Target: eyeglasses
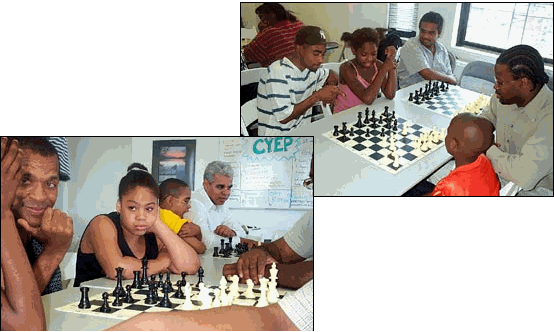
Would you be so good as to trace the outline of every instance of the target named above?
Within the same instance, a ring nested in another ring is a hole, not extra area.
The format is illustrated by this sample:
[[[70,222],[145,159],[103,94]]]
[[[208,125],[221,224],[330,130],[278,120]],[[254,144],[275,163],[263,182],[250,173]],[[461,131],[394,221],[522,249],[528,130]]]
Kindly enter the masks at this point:
[[[313,188],[313,179],[311,178],[307,178],[309,179],[304,180],[303,184],[305,188],[309,189],[310,190],[314,189]]]

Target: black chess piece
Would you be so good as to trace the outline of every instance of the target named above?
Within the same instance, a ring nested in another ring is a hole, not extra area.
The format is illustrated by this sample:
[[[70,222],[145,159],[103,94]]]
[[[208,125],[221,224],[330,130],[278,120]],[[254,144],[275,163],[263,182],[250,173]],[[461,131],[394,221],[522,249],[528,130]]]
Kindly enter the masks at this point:
[[[153,286],[152,284],[148,284],[149,288],[147,295],[147,296],[144,301],[147,304],[155,304],[157,302],[154,298],[153,291]]]
[[[382,124],[382,115],[380,115],[379,120],[379,122],[377,123]]]
[[[102,294],[103,302],[99,310],[100,312],[105,313],[109,313],[112,311],[108,303],[108,294],[107,292],[103,292]]]
[[[419,90],[415,90],[414,99],[417,98],[419,98]]]
[[[199,277],[198,281],[196,285],[196,287],[199,287],[199,284],[203,282],[204,272],[204,271],[202,267],[200,267],[198,271],[198,277]]]
[[[214,247],[213,257],[219,257],[218,251],[218,247]],[[337,127],[339,126],[334,126]]]
[[[377,121],[375,115],[375,110],[372,110],[372,116],[371,121],[373,122]]]
[[[182,299],[185,298],[184,293],[182,290],[181,281],[179,280],[176,282],[177,290],[174,295],[175,299],[176,298]]]
[[[445,90],[445,85],[444,81],[442,81],[440,87],[440,89],[443,93]]]
[[[362,112],[358,112],[358,120],[356,124],[354,125],[359,128],[363,127],[362,118]]]
[[[444,89],[448,90],[449,88],[449,84],[447,81],[446,86],[446,88]]]
[[[423,88],[421,87],[420,86],[419,93],[420,98],[421,97],[423,92]]]
[[[388,118],[389,115],[388,110],[389,107],[387,106],[385,106],[385,109],[384,116]]]
[[[116,293],[115,295],[115,299],[113,303],[111,304],[114,306],[122,306],[123,302],[121,297],[120,297],[119,293]]]
[[[408,101],[413,101],[413,93],[411,92],[410,91]]]
[[[349,135],[350,136],[354,136],[354,127],[351,127],[351,129]]]
[[[126,285],[126,294],[124,298],[123,297],[123,302],[126,303],[133,303],[134,301],[134,300],[131,294],[131,287],[130,285]]]
[[[142,289],[142,286],[140,278],[140,271],[133,271],[134,275],[133,284],[132,282],[131,288]]]
[[[346,135],[348,131],[347,128],[347,122],[342,122],[343,127],[342,130],[343,135]]]
[[[163,280],[163,274],[164,273],[160,272],[158,274],[159,281],[158,279],[158,288],[162,288],[164,283]]]
[[[186,281],[186,274],[187,276],[186,272],[181,272],[181,278],[182,276],[181,283],[183,287],[186,286],[187,282]]]
[[[385,128],[382,128],[381,132],[380,137],[384,137],[385,135],[384,130],[385,132]]]
[[[396,119],[392,128],[393,131],[397,131],[398,129],[397,128],[397,124]]]
[[[160,300],[160,298],[158,294],[158,284],[155,282],[153,282],[152,285],[153,290],[152,295],[153,300],[157,301],[156,302]]]
[[[172,308],[172,304],[169,299],[169,295],[170,289],[168,284],[165,284],[163,288],[163,297],[160,302],[158,306],[168,308]]]
[[[336,125],[335,124],[334,129],[333,136],[339,136],[339,132],[338,127],[340,126]],[[214,252],[214,256],[215,258],[215,254]],[[216,246],[215,248],[217,248]]]
[[[81,298],[78,307],[81,309],[87,309],[91,307],[88,295],[89,288],[87,287],[80,287],[81,294]]]
[[[175,290],[172,285],[172,283],[170,277],[170,271],[168,270],[166,274],[166,278],[165,283],[164,285],[168,287],[169,291],[170,292],[174,292]]]
[[[219,254],[222,255],[224,254],[224,247],[225,249],[224,239],[220,239],[221,247]]]
[[[125,294],[125,292],[122,286],[122,276],[123,268],[119,267],[118,267],[114,270],[116,270],[116,274],[117,282],[116,287],[113,292],[113,296],[116,296],[116,293],[120,295],[122,298]]]
[[[366,137],[370,137],[369,128],[366,128],[365,138]]]
[[[229,240],[228,244],[229,242],[229,246],[232,250],[233,247],[232,240],[234,238],[230,237],[227,239]]]
[[[366,106],[365,114],[365,118],[363,122],[365,124],[369,124],[370,122],[369,114],[369,110]]]
[[[145,255],[142,260],[142,272],[141,285],[145,287],[147,287],[148,282],[147,271],[148,260],[147,259]]]

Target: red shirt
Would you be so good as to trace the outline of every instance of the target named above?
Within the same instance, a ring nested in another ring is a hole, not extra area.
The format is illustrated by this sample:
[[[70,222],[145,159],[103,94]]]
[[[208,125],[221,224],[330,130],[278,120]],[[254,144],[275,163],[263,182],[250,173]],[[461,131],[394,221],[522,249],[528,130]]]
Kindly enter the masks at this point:
[[[300,21],[298,20],[294,22],[288,21],[282,21],[276,24],[275,26],[266,28],[256,35],[256,37],[244,48],[243,53],[246,60],[253,62],[259,62],[263,67],[267,67],[275,61],[283,58],[293,53],[295,36],[298,30],[305,25]]]
[[[439,181],[430,196],[499,196],[500,183],[489,159],[482,153],[476,161],[470,164],[464,165],[456,168],[448,175]]]

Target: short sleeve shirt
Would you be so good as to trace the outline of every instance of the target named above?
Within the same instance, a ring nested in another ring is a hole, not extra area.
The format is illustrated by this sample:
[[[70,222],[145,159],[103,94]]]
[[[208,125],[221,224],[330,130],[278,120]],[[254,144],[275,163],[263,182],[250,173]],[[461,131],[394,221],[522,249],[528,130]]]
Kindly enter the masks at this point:
[[[399,88],[403,88],[425,80],[418,72],[427,68],[445,75],[454,77],[452,71],[448,54],[448,51],[444,45],[439,42],[435,42],[435,48],[436,50],[434,56],[431,51],[420,42],[419,35],[408,40],[400,50],[400,58],[398,66],[398,77],[400,85]]]
[[[285,234],[284,239],[289,247],[296,253],[300,256],[306,258],[313,257],[313,210],[309,210],[303,217],[297,221],[293,227]]]
[[[279,122],[290,116],[294,109],[295,105],[303,101],[310,96],[316,91],[322,88],[329,75],[329,70],[322,68],[312,71],[306,68],[302,71],[297,68],[287,57],[283,59],[273,62],[261,76],[259,81],[257,99],[258,121],[258,131],[260,136],[277,136],[286,135],[292,129],[299,128],[305,124],[311,122],[312,112],[311,107],[297,118],[292,120],[285,124]]]

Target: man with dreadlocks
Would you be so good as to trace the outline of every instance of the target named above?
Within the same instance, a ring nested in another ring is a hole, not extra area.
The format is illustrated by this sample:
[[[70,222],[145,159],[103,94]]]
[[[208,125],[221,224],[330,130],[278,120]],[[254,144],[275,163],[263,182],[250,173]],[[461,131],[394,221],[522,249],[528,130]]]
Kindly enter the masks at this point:
[[[552,92],[547,86],[549,78],[545,72],[543,59],[536,49],[527,45],[517,45],[505,51],[498,57],[495,67],[496,83],[494,87],[496,94],[491,98],[490,105],[484,109],[480,116],[490,121],[496,130],[496,143],[488,149],[486,155],[490,159],[497,174],[504,180],[511,181],[523,189],[518,195],[553,195],[553,97]]]

